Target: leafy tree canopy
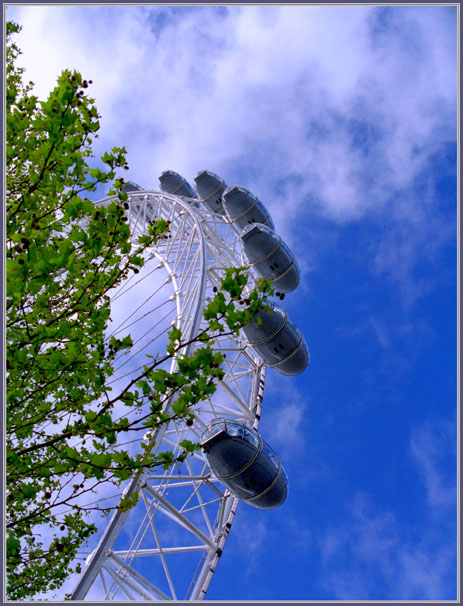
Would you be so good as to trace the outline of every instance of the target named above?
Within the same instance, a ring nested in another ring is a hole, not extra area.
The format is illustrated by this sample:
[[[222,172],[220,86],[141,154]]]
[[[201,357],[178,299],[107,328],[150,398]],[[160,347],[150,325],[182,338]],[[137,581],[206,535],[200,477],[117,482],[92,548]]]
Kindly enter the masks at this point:
[[[89,84],[78,72],[64,71],[45,102],[33,95],[32,83],[23,83],[23,70],[15,64],[20,51],[11,39],[20,26],[8,22],[6,55],[7,195],[7,230],[6,253],[7,281],[7,444],[7,588],[9,600],[22,600],[60,587],[71,572],[81,570],[74,560],[78,549],[97,529],[87,518],[92,507],[83,505],[83,497],[104,483],[118,486],[140,469],[172,465],[172,453],[152,453],[148,447],[136,455],[114,445],[130,430],[145,433],[174,418],[185,418],[189,424],[194,417],[194,405],[214,393],[216,381],[223,377],[222,354],[212,351],[211,340],[217,332],[235,334],[248,322],[272,290],[264,279],[248,296],[246,310],[240,303],[247,280],[241,269],[228,269],[220,289],[203,312],[209,328],[193,338],[199,345],[189,358],[181,353],[186,344],[179,329],[171,329],[166,354],[150,360],[143,370],[114,395],[105,387],[117,353],[131,349],[131,337],[107,339],[106,332],[110,316],[111,291],[144,263],[144,251],[168,233],[168,225],[163,219],[149,226],[146,234],[133,245],[126,216],[127,194],[122,191],[123,179],[117,177],[118,170],[127,168],[124,148],[115,148],[102,156],[104,171],[90,166],[93,139],[98,137],[99,114],[87,91]],[[117,202],[97,206],[86,197],[101,184],[111,183]],[[134,422],[115,414],[115,407],[122,404],[130,409],[139,408],[144,412]],[[170,373],[159,366],[174,356],[178,356],[178,370]],[[186,441],[181,459],[198,446]],[[118,507],[131,507],[132,502],[122,503]],[[165,406],[175,396],[172,408]]]

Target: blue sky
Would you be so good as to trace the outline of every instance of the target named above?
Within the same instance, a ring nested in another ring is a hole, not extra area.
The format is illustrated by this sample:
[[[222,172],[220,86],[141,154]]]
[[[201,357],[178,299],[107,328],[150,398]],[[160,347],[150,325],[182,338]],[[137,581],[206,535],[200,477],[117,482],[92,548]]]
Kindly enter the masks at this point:
[[[148,188],[156,188],[161,171],[172,168],[191,181],[199,170],[208,169],[256,194],[269,209],[278,231],[296,254],[302,271],[302,285],[283,302],[308,341],[312,359],[304,375],[284,378],[268,370],[260,432],[284,460],[290,479],[290,496],[279,510],[264,512],[241,506],[207,597],[213,599],[267,600],[456,599],[456,369],[457,257],[456,140],[457,98],[456,7],[294,6],[9,6],[6,15],[24,26],[17,42],[23,51],[21,61],[41,98],[49,92],[62,68],[75,68],[93,82],[91,92],[103,117],[96,155],[115,145],[127,146],[131,179]]]

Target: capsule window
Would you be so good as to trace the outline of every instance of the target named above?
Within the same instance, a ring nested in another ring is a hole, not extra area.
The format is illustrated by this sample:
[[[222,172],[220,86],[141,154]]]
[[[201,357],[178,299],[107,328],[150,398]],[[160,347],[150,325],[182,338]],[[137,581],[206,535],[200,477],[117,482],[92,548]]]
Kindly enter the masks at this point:
[[[243,428],[244,432],[244,437],[248,443],[252,444],[255,448],[259,448],[259,438],[256,432],[244,426]]]
[[[243,427],[240,423],[232,421],[231,422],[230,420],[226,422],[226,430],[228,434],[228,435],[243,438],[244,436],[244,432]]]
[[[264,443],[262,447],[262,453],[268,457],[272,462],[277,470],[280,466],[280,460],[278,456],[273,450],[267,443]]]

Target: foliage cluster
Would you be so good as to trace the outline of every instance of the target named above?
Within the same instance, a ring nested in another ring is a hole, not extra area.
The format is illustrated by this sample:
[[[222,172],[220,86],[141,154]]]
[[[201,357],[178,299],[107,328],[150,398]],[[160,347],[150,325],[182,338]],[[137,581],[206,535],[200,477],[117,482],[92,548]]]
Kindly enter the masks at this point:
[[[124,148],[115,148],[101,157],[105,170],[91,167],[93,138],[98,137],[99,116],[93,100],[85,94],[89,84],[78,72],[63,71],[47,100],[41,103],[32,93],[32,83],[23,84],[23,70],[15,65],[19,50],[10,37],[20,27],[10,22],[7,27],[6,73],[7,141],[7,233],[6,252],[7,274],[7,444],[7,566],[8,598],[16,601],[59,588],[70,573],[81,569],[74,559],[79,548],[97,528],[87,518],[93,507],[83,504],[86,496],[104,483],[118,486],[138,470],[173,464],[173,453],[153,453],[148,446],[135,456],[117,445],[128,431],[143,434],[177,417],[192,423],[195,404],[214,393],[217,381],[223,377],[222,354],[212,351],[213,334],[236,334],[262,305],[272,288],[263,280],[242,305],[246,278],[240,269],[228,269],[220,289],[203,312],[209,327],[190,341],[198,344],[190,357],[182,354],[186,343],[179,328],[171,328],[166,354],[150,360],[140,373],[114,394],[106,387],[117,355],[132,348],[131,337],[107,339],[111,291],[144,264],[144,251],[166,235],[170,226],[162,219],[151,225],[136,245],[131,242],[126,213],[128,202],[118,170],[127,168]],[[117,200],[106,206],[93,204],[86,196],[105,183],[112,183]],[[114,413],[121,404],[131,410],[138,408],[144,412],[134,422]],[[160,367],[175,355],[178,359],[177,371],[169,372]],[[197,446],[186,441],[180,460]]]

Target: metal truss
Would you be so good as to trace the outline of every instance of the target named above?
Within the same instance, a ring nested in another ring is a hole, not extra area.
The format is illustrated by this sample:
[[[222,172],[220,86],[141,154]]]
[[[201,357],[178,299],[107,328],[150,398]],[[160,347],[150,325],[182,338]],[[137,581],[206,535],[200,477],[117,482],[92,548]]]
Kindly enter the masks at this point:
[[[116,511],[110,519],[95,549],[87,560],[85,569],[72,595],[72,600],[200,600],[204,598],[221,555],[237,509],[238,501],[214,477],[202,453],[195,453],[182,464],[172,465],[168,471],[156,473],[146,471],[133,477],[125,489],[124,494],[138,493],[138,504],[128,512]],[[212,215],[201,202],[155,191],[138,191],[129,193],[128,217],[133,241],[145,232],[148,222],[161,218],[170,221],[170,237],[159,241],[155,248],[148,251],[143,271],[127,280],[113,298],[116,317],[111,327],[114,335],[130,331],[134,341],[133,352],[118,359],[112,383],[124,383],[146,363],[145,354],[155,356],[162,348],[170,324],[177,325],[187,339],[198,333],[202,326],[202,310],[227,267],[243,265],[240,241],[234,228],[223,216]],[[258,428],[264,387],[265,369],[262,361],[238,339],[223,336],[216,339],[214,347],[226,355],[224,365],[225,375],[215,394],[201,403],[195,411],[196,418],[192,426],[174,420],[150,438],[156,452],[171,450],[175,456],[181,453],[180,441],[187,439],[197,442],[208,422],[214,417],[225,417],[245,422],[249,426]],[[249,272],[249,289],[256,278]],[[173,359],[171,370],[175,370],[177,362]]]

